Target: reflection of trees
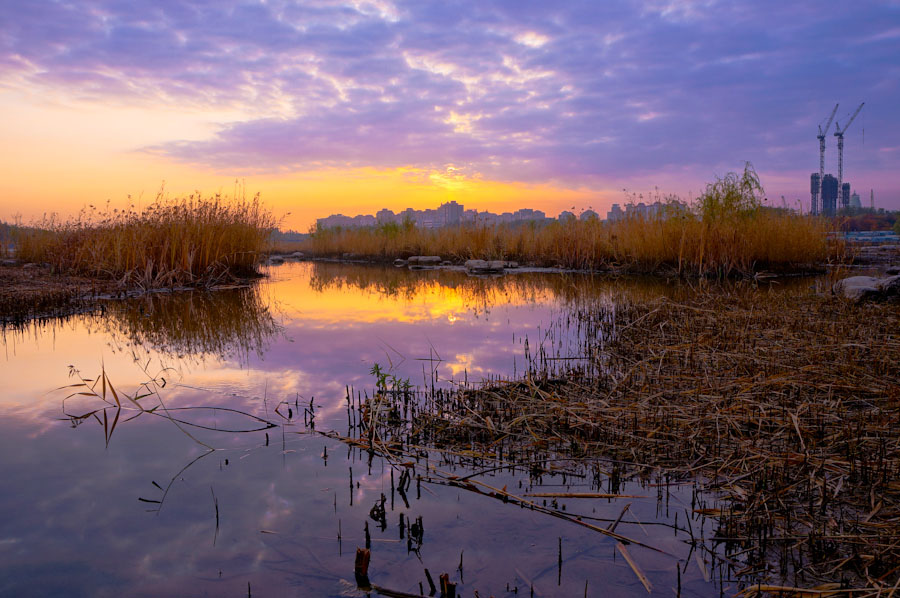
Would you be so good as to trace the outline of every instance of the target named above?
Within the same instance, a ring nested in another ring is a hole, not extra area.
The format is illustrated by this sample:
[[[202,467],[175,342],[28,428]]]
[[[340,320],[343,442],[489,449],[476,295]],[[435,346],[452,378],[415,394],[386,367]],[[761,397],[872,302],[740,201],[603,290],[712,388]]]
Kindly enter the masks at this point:
[[[132,349],[140,349],[148,346],[174,357],[236,356],[244,361],[250,354],[263,355],[270,340],[280,329],[260,294],[258,286],[208,292],[196,291],[167,294],[152,294],[133,300],[108,303],[104,314],[93,319],[119,342]]]
[[[314,262],[309,285],[317,292],[338,291],[346,287],[360,289],[374,294],[411,300],[427,289],[450,289],[457,293],[469,306],[486,308],[509,302],[529,303],[549,298],[570,306],[576,306],[595,299],[621,293],[636,299],[673,295],[675,287],[664,279],[644,277],[615,277],[603,274],[551,272],[510,273],[499,277],[473,277],[457,270],[411,270],[388,266]]]

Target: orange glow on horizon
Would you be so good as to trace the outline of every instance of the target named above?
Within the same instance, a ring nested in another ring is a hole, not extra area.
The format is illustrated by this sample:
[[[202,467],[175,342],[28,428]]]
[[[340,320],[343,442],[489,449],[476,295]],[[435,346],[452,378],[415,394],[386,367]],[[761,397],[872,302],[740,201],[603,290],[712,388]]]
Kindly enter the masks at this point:
[[[0,220],[33,222],[53,212],[65,219],[89,205],[125,208],[130,201],[136,205],[149,205],[163,186],[170,196],[182,196],[195,192],[231,196],[239,180],[248,195],[259,193],[262,201],[281,221],[282,228],[305,232],[319,218],[340,212],[346,215],[373,214],[384,207],[398,212],[406,208],[426,209],[454,199],[472,210],[502,212],[526,207],[543,210],[554,218],[561,210],[593,208],[601,212],[621,194],[555,184],[532,184],[486,180],[464,176],[450,167],[445,172],[409,167],[382,169],[369,167],[315,168],[289,173],[228,172],[180,163],[144,149],[175,139],[204,139],[224,124],[242,117],[237,110],[199,113],[195,110],[138,105],[97,106],[91,103],[29,95],[6,90],[0,93],[7,142],[0,146],[0,194],[3,198]]]

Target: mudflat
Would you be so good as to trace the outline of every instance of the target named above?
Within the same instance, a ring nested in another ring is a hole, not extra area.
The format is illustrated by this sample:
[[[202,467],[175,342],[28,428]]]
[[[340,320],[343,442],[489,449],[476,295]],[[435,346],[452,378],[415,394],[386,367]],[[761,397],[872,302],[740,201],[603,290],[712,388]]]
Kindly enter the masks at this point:
[[[86,277],[55,272],[49,265],[17,262],[13,260],[5,260],[0,265],[0,322],[18,322],[38,317],[53,316],[89,308],[101,296],[108,296],[120,290],[116,281],[94,279]]]

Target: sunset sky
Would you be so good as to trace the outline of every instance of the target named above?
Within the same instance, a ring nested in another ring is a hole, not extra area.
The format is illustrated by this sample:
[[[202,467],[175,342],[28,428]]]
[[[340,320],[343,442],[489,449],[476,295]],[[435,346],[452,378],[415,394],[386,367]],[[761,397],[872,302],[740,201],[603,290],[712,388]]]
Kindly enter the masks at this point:
[[[89,204],[149,203],[164,183],[168,194],[231,192],[239,179],[249,194],[258,192],[288,228],[304,230],[319,216],[430,207],[451,199],[480,210],[543,209],[552,215],[572,207],[602,211],[627,200],[625,192],[697,195],[709,180],[753,162],[772,202],[809,205],[809,173],[818,170],[817,126],[840,101],[837,120],[842,126],[861,101],[867,103],[845,137],[845,177],[867,202],[871,188],[880,207],[900,210],[900,2],[803,2],[686,0],[627,2],[312,0],[302,2],[209,0],[95,1],[0,0],[0,220],[32,219],[53,211],[68,215]],[[826,172],[837,172],[837,150],[831,129],[826,152]]]

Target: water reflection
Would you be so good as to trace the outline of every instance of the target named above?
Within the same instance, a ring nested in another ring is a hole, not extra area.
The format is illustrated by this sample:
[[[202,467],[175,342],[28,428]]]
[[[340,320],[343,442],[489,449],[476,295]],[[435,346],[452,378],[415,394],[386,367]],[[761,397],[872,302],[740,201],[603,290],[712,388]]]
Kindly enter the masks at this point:
[[[627,564],[615,557],[615,546],[586,528],[428,477],[432,466],[464,478],[477,464],[434,451],[409,458],[414,475],[403,481],[405,500],[397,490],[403,473],[388,460],[318,432],[333,430],[350,436],[347,394],[372,388],[371,366],[379,362],[399,377],[439,385],[450,379],[512,376],[524,369],[526,351],[563,354],[579,340],[562,332],[567,314],[625,293],[637,298],[680,292],[675,285],[581,275],[515,274],[499,279],[471,278],[462,273],[320,264],[291,264],[271,269],[272,278],[255,290],[163,295],[109,305],[105,314],[84,314],[54,323],[33,323],[5,336],[6,357],[0,363],[0,472],[9,491],[0,494],[0,595],[247,595],[287,595],[355,595],[352,554],[357,546],[371,545],[373,583],[409,593],[429,592],[423,569],[450,575],[468,595],[527,595],[533,585],[538,595],[582,595],[587,581],[590,596],[605,588],[621,595],[647,595]],[[479,478],[494,487],[524,492],[537,487],[576,491],[592,482],[551,470],[532,480],[529,472],[498,469]],[[653,534],[653,544],[673,554],[684,547],[679,536],[656,533],[648,522],[669,521],[668,504],[653,500],[636,502],[621,524],[627,535]],[[100,391],[66,400],[48,390],[80,381],[66,377],[70,363],[97,389],[95,377],[105,371],[120,400]],[[660,588],[672,583],[676,562],[637,554],[645,573]],[[568,505],[584,517],[613,521],[623,510],[614,500]],[[717,594],[696,567],[683,572],[684,596]],[[692,492],[676,488],[665,495],[685,515]],[[133,404],[121,395],[140,393],[142,387],[159,393]],[[622,492],[651,495],[637,480]]]
[[[186,292],[169,295],[153,294],[131,301],[109,303],[103,315],[92,318],[92,324],[105,330],[119,346],[139,351],[151,348],[157,353],[179,359],[208,357],[235,358],[245,363],[251,355],[263,357],[271,340],[281,330],[257,286],[209,292]]]
[[[470,276],[459,270],[411,270],[389,266],[365,266],[320,262],[311,264],[310,288],[320,293],[346,291],[360,291],[370,297],[385,297],[411,301],[430,293],[450,300],[451,297],[472,310],[488,310],[495,305],[522,304],[552,301],[558,304],[572,306],[595,301],[599,298],[627,294],[632,300],[643,300],[684,293],[685,287],[673,281],[656,277],[614,277],[572,272],[518,271],[512,270],[506,275],[497,277]]]

